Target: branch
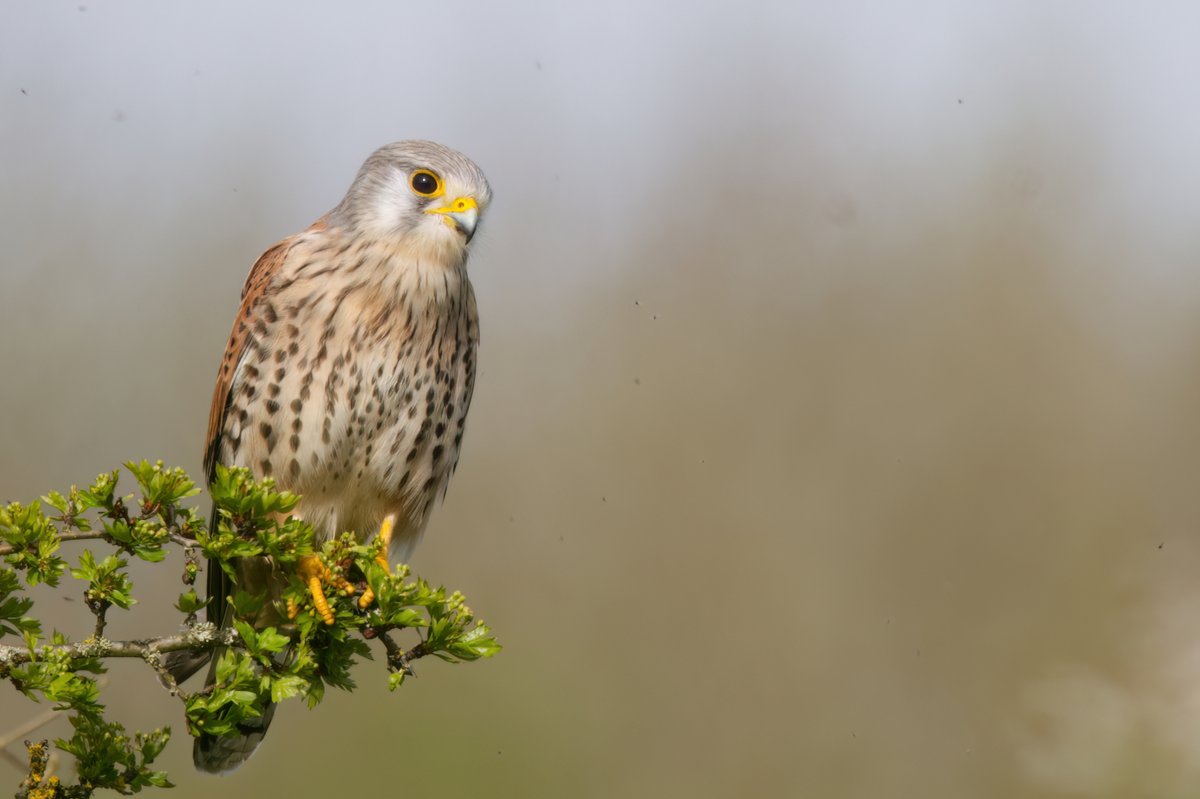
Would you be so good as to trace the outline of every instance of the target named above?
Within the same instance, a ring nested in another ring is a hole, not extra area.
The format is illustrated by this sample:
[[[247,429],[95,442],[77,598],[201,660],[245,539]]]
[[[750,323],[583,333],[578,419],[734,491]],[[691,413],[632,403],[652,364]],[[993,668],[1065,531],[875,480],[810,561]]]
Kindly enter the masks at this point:
[[[372,634],[383,643],[387,654],[386,661],[390,670],[400,672],[410,676],[416,676],[409,663],[422,655],[411,656],[421,644],[419,644],[407,653],[404,649],[391,638],[387,631],[379,631]]]
[[[161,654],[184,650],[205,651],[217,646],[236,646],[237,632],[231,628],[218,631],[213,624],[199,623],[191,630],[182,634],[155,638],[112,641],[101,638],[66,644],[40,646],[34,651],[18,646],[0,645],[0,666],[14,666],[45,659],[51,655],[63,655],[70,659],[135,658],[149,659]]]
[[[406,565],[391,571],[379,561],[383,544],[348,533],[327,540],[290,513],[301,499],[244,470],[218,467],[209,485],[218,521],[206,524],[207,513],[182,503],[200,491],[183,471],[144,461],[127,463],[141,494],[118,494],[118,471],[101,474],[89,487],[47,493],[40,501],[0,503],[0,641],[19,640],[0,644],[0,678],[32,700],[49,702],[70,718],[72,734],[54,745],[77,761],[78,784],[68,785],[48,775],[53,751],[46,742],[29,744],[29,769],[18,795],[30,799],[87,799],[101,787],[127,794],[152,786],[169,787],[166,774],[150,767],[170,738],[169,728],[129,734],[120,723],[106,720],[97,661],[109,658],[139,658],[149,666],[165,689],[182,701],[190,735],[237,736],[271,704],[295,697],[317,705],[329,686],[353,690],[350,670],[371,648],[359,638],[379,638],[387,654],[390,690],[413,674],[411,662],[430,655],[456,663],[490,657],[500,649],[489,628],[475,619],[461,594],[421,579],[409,580]],[[105,637],[108,614],[127,610],[135,601],[129,561],[164,562],[172,543],[183,549],[183,589],[174,605],[185,617],[176,634],[111,641]],[[56,586],[65,575],[86,585],[83,598],[95,619],[89,639],[69,641],[58,633],[46,638],[26,590],[39,584]],[[234,577],[230,591],[204,599],[194,587],[204,560]],[[224,652],[213,664],[203,689],[182,691],[171,672],[190,670],[218,650]],[[240,563],[261,563],[271,570],[270,586],[238,585]],[[118,551],[98,556],[85,546],[71,565],[59,548],[63,541],[101,541]],[[197,619],[198,612],[213,602],[223,603],[224,629]],[[322,575],[315,586],[295,577],[315,560]],[[392,635],[412,628],[421,639],[407,651]],[[26,726],[7,737],[7,744],[34,729]],[[11,759],[1,745],[0,759]],[[264,606],[273,603],[279,618]]]
[[[19,770],[25,770],[27,763],[9,752],[7,747],[16,741],[20,740],[34,731],[60,717],[59,711],[51,709],[31,719],[0,737],[0,756]]]
[[[59,541],[85,540],[109,540],[104,531],[62,531],[57,534]],[[17,546],[6,544],[0,544],[0,556],[4,556],[17,551]],[[195,542],[188,542],[194,546]]]

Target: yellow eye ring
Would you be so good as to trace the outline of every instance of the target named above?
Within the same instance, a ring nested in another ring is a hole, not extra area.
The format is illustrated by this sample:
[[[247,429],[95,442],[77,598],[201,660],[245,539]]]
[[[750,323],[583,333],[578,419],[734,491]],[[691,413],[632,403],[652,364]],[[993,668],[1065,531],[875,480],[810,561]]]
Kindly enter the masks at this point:
[[[424,197],[437,197],[444,194],[444,186],[442,180],[433,172],[424,169],[420,169],[413,172],[410,178],[410,186],[414,193]]]

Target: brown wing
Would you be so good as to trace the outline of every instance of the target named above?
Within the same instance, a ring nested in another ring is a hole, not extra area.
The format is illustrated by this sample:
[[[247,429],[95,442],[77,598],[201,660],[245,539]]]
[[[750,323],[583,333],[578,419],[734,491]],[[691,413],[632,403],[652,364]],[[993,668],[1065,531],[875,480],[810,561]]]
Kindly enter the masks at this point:
[[[207,478],[210,482],[214,475],[220,443],[220,435],[229,405],[232,383],[250,333],[254,308],[263,299],[273,276],[279,269],[299,235],[294,235],[280,241],[264,252],[253,265],[248,275],[242,291],[242,299],[218,373],[210,408],[205,446],[204,469]],[[308,228],[307,232],[324,228],[326,223],[323,218]]]

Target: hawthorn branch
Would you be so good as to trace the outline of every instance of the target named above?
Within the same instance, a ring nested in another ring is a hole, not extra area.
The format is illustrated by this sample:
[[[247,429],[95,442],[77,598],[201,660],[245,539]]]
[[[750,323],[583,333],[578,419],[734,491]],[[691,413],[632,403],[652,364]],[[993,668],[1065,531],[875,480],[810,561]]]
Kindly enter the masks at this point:
[[[15,768],[24,771],[28,765],[23,759],[19,758],[8,751],[8,746],[58,718],[60,714],[58,710],[51,709],[31,719],[0,736],[0,757],[7,761]]]
[[[169,531],[168,536],[169,540],[185,549],[185,553],[190,554],[199,548],[198,542],[179,533],[173,531]]]
[[[410,676],[414,674],[409,663],[410,659],[404,649],[392,639],[387,630],[381,630],[374,634],[383,644],[387,653],[386,660],[390,671],[401,671]]]
[[[106,617],[107,611],[110,606],[107,602],[94,602],[90,599],[86,599],[86,603],[95,616],[96,619],[93,634],[91,640],[102,640],[104,631],[106,626]]]
[[[177,635],[154,638],[113,641],[102,638],[57,645],[52,644],[41,646],[32,651],[21,646],[0,645],[0,667],[21,665],[44,659],[51,655],[64,655],[69,659],[139,658],[150,659],[166,653],[185,650],[206,651],[218,646],[236,646],[238,642],[236,631],[231,628],[218,631],[212,624],[202,623],[190,631]]]
[[[180,651],[204,652],[220,646],[244,649],[235,628],[217,629],[213,624],[202,622],[181,634],[151,638],[112,641],[99,637],[71,643],[42,645],[32,651],[22,646],[0,645],[0,668],[17,666],[46,659],[51,656],[64,656],[69,659],[139,658],[144,660],[162,676],[170,677],[158,658],[164,654]],[[431,654],[421,642],[406,650],[385,631],[378,631],[371,636],[379,639],[386,648],[388,665],[394,670],[402,670],[412,675],[410,663]],[[168,683],[169,689],[174,682],[172,678]]]
[[[386,651],[386,662],[390,671],[400,671],[409,676],[416,676],[411,666],[412,662],[432,654],[423,640],[406,650],[389,635],[391,631],[398,628],[387,626],[364,630],[364,637],[368,639],[377,639],[381,641]]]
[[[183,701],[191,734],[238,735],[241,721],[255,717],[279,694],[319,701],[326,685],[349,686],[348,672],[364,649],[345,640],[349,633],[382,640],[393,690],[412,670],[412,661],[431,655],[462,662],[492,656],[499,648],[488,628],[464,609],[462,595],[421,580],[406,582],[407,568],[380,578],[385,601],[368,607],[339,591],[329,602],[339,604],[340,626],[331,637],[315,614],[264,627],[257,609],[260,598],[241,590],[230,596],[235,617],[245,622],[222,628],[198,620],[198,611],[207,605],[194,590],[204,557],[216,568],[232,572],[234,562],[249,558],[273,561],[281,597],[300,601],[300,586],[283,580],[312,552],[331,573],[367,576],[378,561],[378,550],[348,533],[326,541],[304,522],[287,518],[300,497],[276,490],[272,480],[255,480],[249,470],[218,467],[209,484],[219,522],[207,526],[198,510],[180,503],[200,492],[184,471],[142,461],[126,463],[142,494],[117,495],[117,472],[104,473],[88,489],[49,493],[40,504],[0,503],[0,631],[24,638],[24,643],[0,640],[0,678],[30,698],[55,702],[55,709],[6,736],[0,729],[0,760],[19,765],[5,747],[60,713],[68,714],[74,732],[61,749],[73,755],[86,779],[70,786],[48,775],[55,755],[46,742],[30,744],[28,776],[17,795],[23,799],[89,799],[95,789],[106,788],[129,794],[150,786],[167,787],[166,774],[150,767],[169,739],[168,729],[129,735],[122,724],[105,718],[99,690],[103,681],[84,675],[107,658],[137,658],[145,662],[170,694]],[[127,568],[131,559],[162,562],[171,543],[182,548],[184,590],[175,606],[186,618],[174,634],[114,641],[105,638],[108,611],[133,604],[133,587]],[[22,592],[39,583],[54,585],[69,568],[70,577],[85,583],[84,600],[95,621],[91,636],[83,640],[42,639],[41,623],[30,613],[34,601]],[[186,670],[224,649],[230,655],[217,661],[216,679],[202,689],[183,691],[169,669]],[[98,559],[86,546],[72,569],[59,545],[72,541],[102,542],[118,551]],[[438,633],[407,649],[392,636],[435,623]],[[310,661],[288,659],[287,651],[307,651]]]
[[[56,535],[60,541],[87,540],[110,540],[103,531],[75,531],[69,530],[60,532]],[[0,557],[17,552],[19,547],[9,544],[0,544]],[[195,542],[189,542],[194,546]]]

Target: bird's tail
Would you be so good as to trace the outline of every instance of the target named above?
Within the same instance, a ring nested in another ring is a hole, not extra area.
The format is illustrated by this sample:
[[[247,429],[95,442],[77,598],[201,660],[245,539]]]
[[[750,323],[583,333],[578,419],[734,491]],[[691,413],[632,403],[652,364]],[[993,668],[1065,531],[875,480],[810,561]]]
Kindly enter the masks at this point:
[[[235,770],[252,755],[262,741],[273,718],[275,707],[274,703],[268,703],[259,717],[247,720],[238,726],[238,734],[216,736],[201,733],[195,740],[193,746],[193,762],[198,771],[215,774],[223,774]],[[212,685],[215,681],[215,673],[221,652],[215,651],[212,658],[205,685]]]
[[[244,721],[238,728],[238,734],[215,736],[201,733],[193,742],[193,762],[198,771],[216,774],[227,773],[237,768],[251,756],[263,739],[274,715],[275,707],[273,703],[268,703],[259,717]],[[207,587],[208,591],[207,620],[221,630],[230,624],[228,599],[233,590],[233,581],[216,562],[210,559],[207,570]],[[167,668],[177,680],[187,679],[208,661],[209,669],[205,681],[206,688],[216,683],[216,669],[224,648],[219,648],[203,653],[174,653],[182,656],[174,659],[168,658]],[[257,589],[256,580],[265,579],[264,568],[269,572],[269,567],[258,559],[249,558],[238,561],[238,568],[242,578],[239,583],[253,590]],[[211,529],[217,529],[218,511],[213,507]]]
[[[207,621],[221,628],[224,619],[225,597],[229,589],[229,579],[211,559],[208,565],[207,582],[208,606],[206,612]],[[185,650],[165,654],[162,664],[178,685],[191,677],[213,657],[211,651],[197,652]],[[210,517],[210,529],[215,531],[218,520],[218,510],[214,504]]]
[[[210,660],[210,651],[196,652],[186,650],[167,653],[163,659],[163,664],[168,672],[177,684],[187,680]]]

